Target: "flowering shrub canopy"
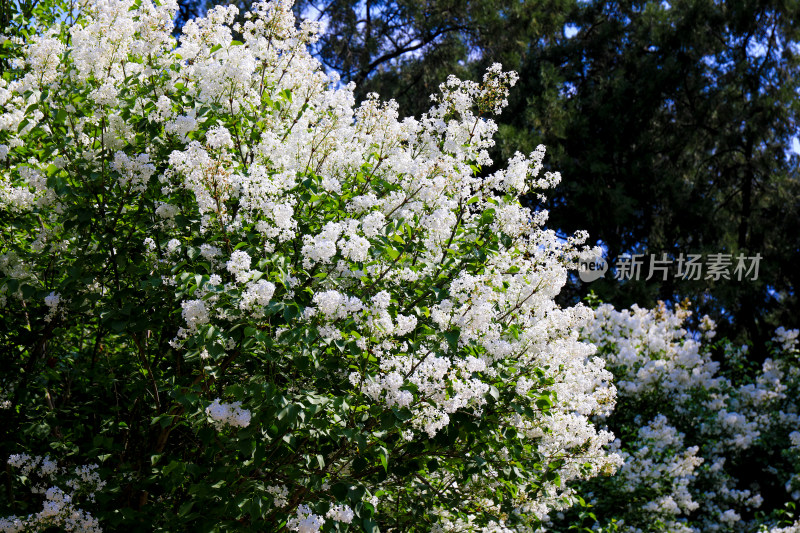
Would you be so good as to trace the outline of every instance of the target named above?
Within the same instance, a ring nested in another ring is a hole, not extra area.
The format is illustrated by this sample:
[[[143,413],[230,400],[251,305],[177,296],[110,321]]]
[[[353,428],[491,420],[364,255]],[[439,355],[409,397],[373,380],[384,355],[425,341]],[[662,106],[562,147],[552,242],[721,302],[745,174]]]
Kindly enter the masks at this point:
[[[771,350],[775,357],[766,360],[760,369],[747,362],[747,347],[736,347],[725,341],[714,342],[715,324],[706,316],[699,321],[700,332],[691,332],[686,325],[691,313],[685,304],[670,310],[663,303],[653,311],[637,307],[619,312],[608,304],[597,307],[594,319],[583,328],[582,339],[595,343],[618,388],[618,404],[608,422],[618,437],[613,444],[625,462],[615,476],[587,481],[579,491],[593,507],[599,522],[590,525],[608,531],[645,532],[767,531],[800,532],[800,521],[790,520],[790,528],[775,528],[776,518],[761,509],[778,510],[787,499],[800,501],[800,368],[797,364],[797,330],[778,329]],[[727,371],[720,372],[720,363],[711,358],[715,349],[726,362]],[[570,528],[571,520],[549,526],[556,530]]]
[[[287,1],[257,3],[243,26],[231,27],[236,7],[218,7],[185,27],[179,44],[171,36],[175,2],[96,0],[86,6],[73,26],[52,25],[25,44],[17,72],[0,81],[0,204],[3,216],[0,279],[4,344],[15,348],[0,383],[15,440],[1,443],[20,484],[47,491],[45,500],[14,489],[3,531],[58,525],[79,532],[106,527],[128,531],[231,530],[362,531],[524,530],[537,527],[550,510],[570,504],[570,481],[614,472],[621,457],[604,449],[615,437],[590,421],[614,406],[615,390],[592,346],[578,340],[576,328],[592,316],[584,306],[561,310],[552,300],[566,281],[566,271],[584,252],[581,234],[565,241],[543,227],[547,215],[520,207],[519,194],[544,191],[559,181],[558,173],[541,173],[544,149],[514,157],[505,169],[480,179],[496,127],[488,116],[501,110],[516,75],[491,67],[480,84],[448,79],[425,116],[398,120],[395,104],[372,98],[355,106],[351,86],[337,87],[305,49],[318,30],[307,22],[297,28]],[[81,486],[53,477],[40,465],[57,455],[64,475],[88,464]],[[92,498],[76,488],[92,483]],[[43,486],[27,475],[40,469]]]

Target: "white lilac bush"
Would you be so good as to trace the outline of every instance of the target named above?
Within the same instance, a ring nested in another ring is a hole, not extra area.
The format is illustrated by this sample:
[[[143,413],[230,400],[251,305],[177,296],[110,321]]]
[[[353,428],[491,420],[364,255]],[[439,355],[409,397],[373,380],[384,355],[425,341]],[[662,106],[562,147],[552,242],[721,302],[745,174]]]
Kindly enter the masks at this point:
[[[797,346],[798,330],[778,329],[772,345],[772,355],[759,369],[747,362],[746,347],[736,347],[723,340],[715,342],[715,324],[706,316],[699,321],[699,331],[692,332],[687,325],[691,312],[686,302],[669,309],[663,303],[651,310],[636,307],[621,312],[606,304],[596,307],[595,318],[582,329],[582,338],[596,345],[618,387],[617,406],[607,422],[618,437],[613,445],[625,462],[614,476],[585,482],[581,490],[596,519],[587,520],[593,527],[608,531],[642,532],[651,531],[689,532],[800,531],[800,521],[778,529],[786,519],[783,503],[800,501],[800,370]],[[553,529],[567,528],[571,520],[564,518]]]
[[[572,504],[572,481],[613,473],[622,460],[608,446],[616,437],[591,420],[613,409],[616,391],[593,346],[578,339],[578,330],[593,314],[584,306],[561,309],[554,302],[570,267],[586,253],[583,233],[565,241],[543,227],[547,215],[520,207],[519,194],[544,191],[559,181],[558,173],[541,172],[544,149],[512,158],[506,169],[480,178],[496,126],[488,116],[500,112],[515,75],[492,66],[480,83],[448,79],[425,116],[399,120],[396,105],[373,97],[356,106],[352,89],[327,76],[306,49],[318,30],[310,22],[297,26],[286,1],[257,3],[243,25],[232,27],[236,7],[218,7],[184,26],[180,42],[171,37],[174,1],[90,0],[73,13],[76,23],[44,27],[20,47],[22,57],[0,80],[0,237],[0,316],[5,354],[0,377],[4,426],[0,454],[8,458],[0,506],[2,531],[36,530],[54,526],[70,531],[517,531],[536,530],[549,515]],[[95,488],[89,497],[65,482],[28,475],[51,459]]]

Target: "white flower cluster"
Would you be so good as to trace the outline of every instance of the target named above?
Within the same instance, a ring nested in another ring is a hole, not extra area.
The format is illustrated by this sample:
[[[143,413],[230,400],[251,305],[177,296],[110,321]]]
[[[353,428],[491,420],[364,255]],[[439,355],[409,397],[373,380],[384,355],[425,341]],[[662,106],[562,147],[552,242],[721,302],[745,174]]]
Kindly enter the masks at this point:
[[[95,493],[103,488],[107,483],[100,478],[97,465],[77,466],[71,476],[67,468],[58,466],[56,462],[49,457],[33,456],[24,453],[11,455],[7,462],[9,466],[17,470],[19,474],[33,480],[32,493],[44,495],[42,510],[35,514],[20,516],[0,517],[0,533],[16,533],[26,531],[36,531],[56,527],[68,532],[83,533],[100,533],[102,530],[97,519],[77,506],[78,499],[84,495],[92,502],[95,498]],[[70,490],[66,492],[58,486],[54,485],[59,479],[63,481],[63,486]]]
[[[29,163],[15,166],[8,170],[4,169],[0,175],[0,207],[18,212],[28,211],[37,206],[44,206],[54,203],[56,199],[54,191],[47,187],[47,180],[44,174]],[[12,178],[16,174],[18,179]]]
[[[209,322],[209,314],[204,301],[199,299],[193,300],[182,302],[182,315],[188,326],[190,331],[196,330],[198,326]]]
[[[160,202],[155,212],[157,216],[163,219],[162,226],[168,228],[174,227],[175,223],[174,220],[179,211],[178,207],[168,203]]]
[[[315,236],[306,235],[304,238],[305,242],[302,251],[304,258],[304,268],[311,268],[314,263],[329,263],[336,254],[337,250],[336,243],[340,236],[343,230],[342,224],[334,222],[327,223],[319,234]]]
[[[239,250],[233,252],[229,261],[227,261],[226,266],[227,270],[232,274],[233,274],[237,282],[242,283],[247,282],[252,276],[250,268],[252,259],[248,253],[244,251]]]
[[[222,255],[222,250],[215,246],[211,245],[207,243],[203,243],[200,248],[200,253],[202,257],[212,262],[218,256]]]
[[[595,319],[583,328],[582,337],[596,345],[614,375],[622,407],[614,416],[622,423],[627,415],[623,408],[630,405],[638,412],[656,412],[649,422],[638,416],[626,422],[631,429],[638,427],[638,437],[632,442],[617,442],[625,461],[617,476],[609,481],[611,488],[621,494],[647,494],[654,496],[632,511],[637,517],[627,517],[627,531],[648,531],[646,524],[666,522],[670,531],[739,531],[744,516],[760,506],[764,498],[752,487],[741,489],[735,472],[729,468],[746,451],[775,440],[794,447],[800,440],[792,430],[800,425],[800,409],[795,391],[800,390],[800,370],[787,358],[767,359],[754,382],[737,386],[719,373],[719,363],[712,361],[709,348],[698,340],[700,336],[689,331],[685,323],[692,313],[680,305],[671,310],[661,303],[657,309],[647,310],[634,306],[629,310],[617,311],[609,305],[601,305],[595,312]],[[794,348],[792,332],[780,328],[775,339],[787,354]],[[714,338],[714,322],[704,316],[698,323],[705,339]],[[800,476],[792,476],[785,485],[795,499],[800,498]],[[726,355],[734,364],[746,351],[726,345]],[[778,474],[774,465],[764,465],[763,476]],[[795,466],[800,463],[800,449],[791,452]],[[685,444],[685,434],[693,434],[693,445]]]
[[[341,504],[337,504],[332,506],[326,514],[327,518],[343,523],[350,524],[355,516],[353,510],[349,506]]]
[[[619,471],[620,483],[629,492],[634,492],[643,486],[647,486],[659,495],[656,498],[641,504],[641,510],[647,513],[650,517],[662,520],[670,531],[679,526],[676,519],[682,515],[688,515],[699,507],[689,489],[697,475],[696,469],[703,463],[703,458],[696,456],[699,450],[698,446],[684,447],[684,435],[668,424],[667,418],[660,414],[639,430],[632,452],[623,452],[624,464]]]
[[[268,281],[261,279],[255,282],[250,282],[242,295],[242,299],[240,303],[240,308],[244,310],[253,310],[253,317],[263,316],[263,307],[269,303],[275,291],[275,285]]]
[[[309,507],[301,503],[296,510],[296,516],[289,519],[287,526],[289,529],[298,533],[318,533],[321,529],[325,522],[325,519],[313,513]]]
[[[250,423],[252,415],[250,411],[241,407],[241,402],[227,403],[222,403],[218,397],[205,409],[206,414],[210,417],[219,429],[227,425],[235,427],[247,427]]]
[[[329,320],[344,319],[354,315],[365,307],[363,304],[356,296],[349,297],[335,290],[330,290],[316,293],[313,298],[313,302],[317,307],[313,310],[319,312],[325,319]],[[309,317],[317,313],[308,313]]]
[[[800,520],[797,520],[791,525],[784,527],[774,527],[764,531],[767,533],[800,533]]]
[[[119,183],[121,187],[129,187],[136,192],[142,192],[146,190],[148,182],[151,177],[155,172],[155,166],[151,163],[149,154],[140,154],[134,158],[131,158],[122,152],[117,152],[112,162],[112,168],[119,173]]]
[[[188,134],[197,129],[198,125],[195,115],[194,110],[190,110],[189,114],[177,117],[169,122],[165,125],[165,130],[169,133],[177,136],[182,142],[189,143]]]
[[[218,125],[209,130],[206,135],[206,139],[209,147],[213,149],[220,150],[226,148],[233,148],[233,142],[229,130],[223,126]]]
[[[63,304],[60,293],[52,292],[47,296],[45,297],[44,302],[48,309],[47,315],[45,317],[45,321],[49,322],[59,314],[60,310],[63,306]]]
[[[781,326],[775,332],[775,336],[774,340],[779,343],[780,343],[783,351],[788,352],[796,350],[798,342],[798,334],[800,334],[800,330],[796,329],[790,329],[788,330]]]
[[[274,506],[279,508],[287,505],[288,501],[288,488],[282,484],[277,486],[268,486],[266,489],[267,492],[273,496],[273,502]]]

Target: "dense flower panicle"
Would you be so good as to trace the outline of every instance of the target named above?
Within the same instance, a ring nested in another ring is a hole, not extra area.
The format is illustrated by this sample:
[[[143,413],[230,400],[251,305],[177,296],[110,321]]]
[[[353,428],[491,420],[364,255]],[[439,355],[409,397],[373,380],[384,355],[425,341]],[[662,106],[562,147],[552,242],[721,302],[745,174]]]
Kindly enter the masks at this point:
[[[800,334],[800,330],[796,329],[790,329],[788,330],[781,326],[775,332],[775,336],[774,340],[780,343],[783,351],[789,352],[797,349],[796,348],[798,343],[798,334]]]
[[[668,424],[667,418],[663,415],[658,415],[638,431],[636,443],[632,452],[622,454],[625,462],[620,471],[620,481],[626,488],[628,492],[635,492],[641,485],[648,484],[652,487],[661,484],[669,485],[662,489],[665,494],[642,505],[642,510],[654,516],[665,517],[669,520],[682,515],[688,515],[699,507],[689,490],[689,486],[696,478],[696,469],[704,462],[703,458],[697,456],[699,449],[696,445],[684,449],[684,435]]]
[[[273,501],[274,506],[279,508],[285,506],[288,502],[288,487],[281,485],[279,486],[268,486],[266,489],[268,493],[272,495]]]
[[[119,173],[119,186],[126,187],[130,186],[134,190],[140,192],[145,190],[151,177],[155,172],[155,168],[150,162],[150,158],[148,154],[140,154],[135,158],[130,158],[125,154],[121,152],[117,152],[112,163],[114,170]]]
[[[237,427],[247,427],[250,423],[252,415],[250,411],[241,407],[241,402],[236,402],[229,404],[225,403],[221,403],[218,397],[205,410],[206,414],[211,418],[218,427],[222,427],[226,425]]]
[[[209,322],[209,315],[204,300],[193,300],[182,302],[182,315],[190,330],[195,330],[198,326]]]
[[[800,520],[796,520],[793,524],[785,527],[774,527],[769,529],[767,533],[800,533]]]
[[[60,293],[52,292],[44,298],[44,302],[48,309],[48,312],[45,320],[49,322],[57,315],[60,305],[62,305],[61,297]]]
[[[325,519],[313,513],[308,506],[302,504],[297,507],[296,516],[292,518],[288,521],[287,526],[291,531],[295,531],[298,533],[318,533],[325,522]]]
[[[330,510],[326,513],[326,517],[333,520],[340,522],[347,523],[347,524],[351,523],[354,517],[354,512],[349,506],[345,505],[341,505],[337,504],[337,505],[332,506]]]
[[[259,314],[263,308],[269,303],[275,290],[275,285],[268,281],[262,279],[255,282],[248,283],[247,288],[242,295],[242,300],[240,304],[240,309],[250,310],[254,310],[254,315]]]
[[[247,252],[241,251],[236,251],[231,255],[231,259],[226,263],[226,267],[229,272],[234,275],[236,281],[242,283],[248,281],[251,276],[250,267],[252,259]]]

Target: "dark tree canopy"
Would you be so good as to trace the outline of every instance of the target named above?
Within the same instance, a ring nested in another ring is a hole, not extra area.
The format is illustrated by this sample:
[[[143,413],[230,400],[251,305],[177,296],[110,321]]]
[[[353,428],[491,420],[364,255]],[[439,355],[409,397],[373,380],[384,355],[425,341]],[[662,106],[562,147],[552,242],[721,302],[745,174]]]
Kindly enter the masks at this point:
[[[670,4],[652,2],[588,3],[574,13],[575,37],[533,51],[521,66],[526,94],[535,95],[560,89],[561,117],[547,112],[551,102],[533,97],[508,114],[519,138],[531,133],[557,152],[553,162],[567,177],[562,188],[563,200],[552,207],[552,221],[563,230],[585,226],[608,247],[611,259],[624,252],[669,253],[671,258],[685,253],[763,255],[758,281],[682,282],[623,284],[616,281],[597,285],[597,291],[618,305],[647,304],[655,298],[698,299],[702,310],[732,318],[759,345],[775,327],[756,320],[775,312],[778,322],[793,323],[797,304],[794,292],[798,279],[792,264],[798,248],[797,224],[798,210],[797,154],[786,154],[797,129],[795,98],[798,88],[796,44],[797,3],[775,7],[767,3],[696,1]]]
[[[562,1],[533,2],[474,0],[331,1],[299,0],[295,10],[302,15],[313,16],[327,21],[327,29],[318,46],[317,55],[327,67],[338,72],[344,81],[355,81],[360,95],[373,91],[396,98],[404,112],[418,114],[428,110],[428,97],[449,74],[473,77],[484,70],[489,59],[499,57],[512,66],[520,64],[531,34],[553,34],[561,30],[569,3]]]

